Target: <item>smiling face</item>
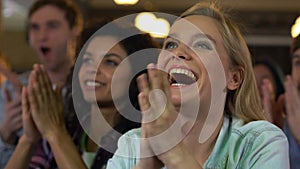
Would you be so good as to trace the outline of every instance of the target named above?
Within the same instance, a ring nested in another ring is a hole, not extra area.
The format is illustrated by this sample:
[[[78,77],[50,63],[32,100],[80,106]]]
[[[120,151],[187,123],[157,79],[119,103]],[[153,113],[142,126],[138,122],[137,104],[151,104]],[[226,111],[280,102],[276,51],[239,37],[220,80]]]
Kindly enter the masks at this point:
[[[112,105],[112,100],[111,87],[114,74],[117,68],[120,68],[123,75],[114,82],[120,84],[120,88],[122,88],[122,83],[129,79],[130,73],[130,64],[127,62],[123,63],[121,69],[119,66],[123,60],[127,57],[127,53],[121,45],[117,44],[111,48],[111,46],[117,42],[117,38],[110,36],[95,36],[90,42],[83,56],[83,62],[79,71],[79,79],[81,88],[83,92],[84,98],[87,102],[95,102],[96,101],[104,105]],[[122,95],[122,93],[119,94]]]
[[[224,84],[224,89],[227,85],[228,89],[233,90],[237,88],[231,85],[230,81],[232,81],[232,72],[229,71],[229,60],[219,31],[214,19],[204,16],[195,15],[186,17],[175,22],[171,29],[170,33],[167,39],[165,40],[163,48],[165,51],[160,54],[159,59],[158,66],[162,68],[169,73],[170,78],[169,78],[172,96],[172,101],[176,106],[180,106],[181,102],[185,102],[190,99],[183,100],[181,94],[186,95],[195,93],[195,90],[191,91],[189,86],[196,84],[199,90],[199,94],[201,99],[201,107],[207,109],[203,105],[209,105],[211,96],[211,89],[212,83],[217,83]],[[219,81],[214,81],[210,83],[213,78],[218,80],[218,78],[209,75],[208,70],[212,70],[216,68],[216,66],[219,71],[218,77],[220,75]],[[222,73],[224,70],[226,79],[222,79]]]
[[[73,57],[67,53],[70,45],[74,39],[79,33],[70,27],[65,17],[65,12],[57,7],[51,5],[47,5],[42,7],[36,11],[32,14],[29,20],[29,39],[31,45],[38,55],[41,62],[45,65],[46,69],[56,70],[65,65],[69,65],[69,62],[73,62]]]

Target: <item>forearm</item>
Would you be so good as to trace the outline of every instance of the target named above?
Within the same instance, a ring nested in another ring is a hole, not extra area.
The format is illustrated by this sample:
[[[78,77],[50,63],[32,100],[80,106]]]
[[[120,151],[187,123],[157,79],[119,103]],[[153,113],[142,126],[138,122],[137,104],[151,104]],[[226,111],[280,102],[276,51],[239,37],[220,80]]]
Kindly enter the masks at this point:
[[[47,139],[50,145],[52,150],[57,164],[60,169],[72,169],[76,168],[81,169],[85,169],[87,168],[84,163],[78,150],[69,134],[68,135],[67,131],[62,131],[64,132],[59,131],[54,134],[48,138]]]
[[[4,169],[19,169],[28,168],[32,155],[35,149],[35,145],[26,141],[25,136],[22,136],[19,140],[19,141],[15,150]]]

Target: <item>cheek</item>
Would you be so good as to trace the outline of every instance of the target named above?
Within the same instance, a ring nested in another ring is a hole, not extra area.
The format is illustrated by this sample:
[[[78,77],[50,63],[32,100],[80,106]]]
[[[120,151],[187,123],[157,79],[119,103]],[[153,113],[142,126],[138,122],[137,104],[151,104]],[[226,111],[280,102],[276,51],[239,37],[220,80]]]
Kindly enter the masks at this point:
[[[78,81],[79,81],[81,88],[82,86],[83,81],[82,83],[83,80],[82,80],[84,76],[84,69],[82,68],[81,67],[78,73]]]
[[[162,50],[158,57],[157,63],[157,67],[163,69],[163,71],[165,67],[166,69],[166,66],[169,61],[172,57],[172,54],[169,52],[165,50]]]
[[[292,71],[292,77],[294,81],[299,81],[300,79],[300,67],[299,66],[295,66],[294,64]]]

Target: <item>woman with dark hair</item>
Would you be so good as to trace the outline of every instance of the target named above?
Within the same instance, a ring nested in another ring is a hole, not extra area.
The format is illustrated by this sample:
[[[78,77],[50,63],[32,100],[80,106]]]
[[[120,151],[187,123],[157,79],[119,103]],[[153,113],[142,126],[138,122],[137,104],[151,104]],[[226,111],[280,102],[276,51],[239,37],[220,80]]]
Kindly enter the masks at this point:
[[[132,112],[128,112],[127,117],[123,114],[118,112],[126,112],[129,106],[139,110],[137,98],[138,92],[136,81],[135,79],[137,75],[131,79],[126,78],[126,69],[122,73],[122,77],[117,77],[115,83],[124,85],[130,81],[128,92],[130,102],[126,102],[124,96],[118,96],[114,99],[120,100],[125,103],[119,111],[114,105],[112,97],[112,80],[115,70],[126,57],[141,50],[151,48],[158,48],[151,38],[148,34],[140,34],[136,28],[130,27],[122,27],[118,24],[112,23],[108,23],[113,20],[108,19],[98,23],[90,24],[93,25],[84,30],[82,38],[94,31],[92,38],[88,39],[82,50],[77,61],[73,77],[73,82],[74,101],[74,105],[81,125],[87,134],[83,133],[81,140],[81,149],[83,152],[83,158],[88,166],[95,168],[100,168],[106,165],[107,160],[112,157],[113,153],[116,149],[117,141],[120,136],[130,129],[139,127],[139,115]],[[103,120],[108,121],[113,130],[106,131],[105,136],[99,137],[103,124],[99,123]],[[106,53],[99,64],[97,58],[107,49],[105,45],[98,45],[104,42],[111,46],[112,42],[117,44]],[[140,64],[138,60],[134,60],[130,56],[128,59],[128,66],[132,69],[129,71],[134,72],[135,64]],[[147,58],[152,61],[156,60],[157,53],[148,56]],[[136,122],[129,120],[128,116],[136,116]],[[105,25],[109,27],[95,31]],[[101,111],[104,119],[98,117]],[[96,155],[94,161],[89,157]],[[132,36],[122,39],[122,38],[134,33]],[[115,39],[121,39],[118,43]],[[101,145],[100,149],[98,146],[99,142]],[[97,154],[94,153],[97,149]],[[122,88],[122,86],[117,87]]]
[[[278,100],[280,95],[284,93],[284,74],[281,68],[274,61],[267,59],[262,59],[264,60],[259,60],[255,61],[254,66],[254,72],[256,80],[257,85],[260,93],[264,110],[264,114],[266,115],[267,120],[281,128],[282,128],[282,121],[284,117],[284,114],[278,108],[276,103]]]

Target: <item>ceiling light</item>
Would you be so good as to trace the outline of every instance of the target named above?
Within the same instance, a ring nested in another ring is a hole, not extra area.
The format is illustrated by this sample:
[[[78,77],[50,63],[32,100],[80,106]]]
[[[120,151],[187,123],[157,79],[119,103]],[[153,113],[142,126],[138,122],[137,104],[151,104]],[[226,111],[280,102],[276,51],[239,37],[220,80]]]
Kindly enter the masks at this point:
[[[118,5],[136,5],[134,4],[138,3],[139,0],[114,0],[114,2]]]
[[[149,33],[152,37],[157,38],[163,38],[167,36],[169,32],[170,28],[170,26],[169,22],[165,19],[161,18],[157,18],[153,13],[147,12],[143,12],[139,14],[138,14],[135,19],[135,26],[141,30],[141,31]]]
[[[291,30],[291,35],[294,39],[295,38],[300,34],[300,15],[296,20],[294,24],[292,25]]]

